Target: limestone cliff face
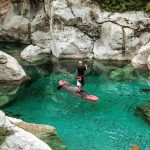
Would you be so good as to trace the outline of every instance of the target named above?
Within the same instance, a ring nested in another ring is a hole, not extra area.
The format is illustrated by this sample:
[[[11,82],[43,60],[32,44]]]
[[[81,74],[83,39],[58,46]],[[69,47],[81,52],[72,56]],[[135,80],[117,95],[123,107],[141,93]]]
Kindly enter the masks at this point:
[[[2,22],[4,20],[5,16],[8,12],[10,10],[11,4],[9,0],[1,0],[0,3],[0,22]]]
[[[36,0],[32,1],[24,0],[11,0],[10,4],[12,7],[8,10],[7,17],[6,15],[2,25],[1,26],[0,37],[0,41],[4,41],[28,43],[52,50],[53,55],[60,58],[91,58],[104,59],[127,60],[131,60],[137,53],[138,55],[138,50],[150,42],[150,19],[146,13],[142,11],[134,11],[122,13],[114,13],[103,11],[101,9],[98,5],[91,0],[47,0]]]

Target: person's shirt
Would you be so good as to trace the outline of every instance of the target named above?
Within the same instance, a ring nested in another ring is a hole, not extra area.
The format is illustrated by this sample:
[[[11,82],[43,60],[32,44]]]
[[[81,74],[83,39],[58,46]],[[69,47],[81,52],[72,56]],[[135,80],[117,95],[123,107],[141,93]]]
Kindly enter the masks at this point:
[[[78,76],[84,76],[84,71],[86,70],[86,66],[84,65],[80,66],[76,66],[78,67],[76,68]]]

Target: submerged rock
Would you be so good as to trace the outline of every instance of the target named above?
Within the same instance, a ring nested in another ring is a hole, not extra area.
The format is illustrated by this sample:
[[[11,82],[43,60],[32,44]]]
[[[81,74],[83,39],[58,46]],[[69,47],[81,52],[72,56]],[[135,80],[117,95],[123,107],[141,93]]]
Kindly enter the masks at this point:
[[[148,103],[147,103],[143,105],[138,107],[138,109],[149,122],[150,122],[150,102]]]
[[[110,78],[117,81],[124,80],[129,80],[134,78],[133,75],[134,68],[130,65],[128,65],[122,68],[119,68],[115,70],[110,73]]]
[[[19,64],[16,59],[5,53],[1,51],[0,52],[0,82],[9,81],[21,81],[26,78],[26,75],[23,69]]]
[[[15,98],[16,94],[18,91],[20,87],[20,84],[19,86],[20,83],[0,83],[0,88],[1,86],[0,91],[0,107],[3,107],[8,104],[12,102]]]

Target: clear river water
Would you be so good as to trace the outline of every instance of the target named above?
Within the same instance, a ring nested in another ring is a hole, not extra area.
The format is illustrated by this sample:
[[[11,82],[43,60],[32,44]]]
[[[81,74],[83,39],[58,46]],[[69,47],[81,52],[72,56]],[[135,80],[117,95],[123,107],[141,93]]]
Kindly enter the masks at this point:
[[[85,90],[99,97],[101,99],[96,104],[82,99],[64,91],[63,89],[57,91],[58,81],[61,79],[69,81],[74,84],[76,83],[76,76],[74,72],[74,67],[76,66],[77,60],[58,60],[54,58],[48,58],[43,61],[32,63],[28,63],[20,59],[19,55],[21,47],[12,45],[7,46],[4,43],[0,50],[7,52],[16,57],[25,70],[27,74],[32,79],[20,85],[20,88],[16,94],[14,101],[3,109],[7,115],[22,119],[25,121],[35,123],[47,124],[55,126],[60,137],[69,150],[130,150],[132,147],[137,145],[146,149],[144,150],[150,150],[150,125],[139,114],[136,107],[149,101],[150,101],[150,92],[146,92],[142,89],[150,89],[150,75],[147,68],[140,69],[136,69],[131,66],[129,62],[110,62],[90,61],[84,60],[88,65],[89,69],[87,72],[85,77],[86,83]]]

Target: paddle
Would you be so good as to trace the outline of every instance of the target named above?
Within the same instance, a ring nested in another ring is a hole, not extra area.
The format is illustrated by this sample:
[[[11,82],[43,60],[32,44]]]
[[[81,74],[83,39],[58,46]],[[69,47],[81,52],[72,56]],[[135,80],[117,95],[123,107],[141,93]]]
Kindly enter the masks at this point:
[[[57,90],[60,90],[61,89],[63,85],[59,85],[57,88]]]

